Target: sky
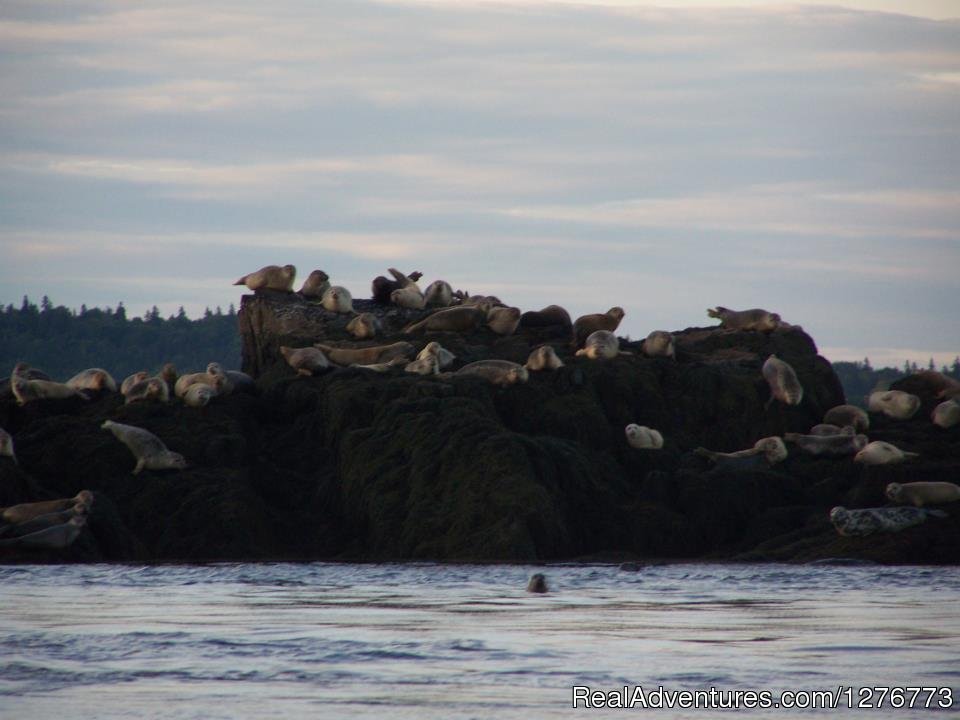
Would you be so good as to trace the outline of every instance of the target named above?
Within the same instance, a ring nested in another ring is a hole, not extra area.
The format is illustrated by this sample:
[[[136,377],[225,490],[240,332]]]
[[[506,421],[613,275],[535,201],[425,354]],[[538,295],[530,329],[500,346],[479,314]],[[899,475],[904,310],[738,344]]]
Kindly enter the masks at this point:
[[[874,366],[953,361],[960,342],[960,0],[870,0],[781,4],[755,0],[534,2],[530,0],[189,2],[61,2],[6,0],[0,5],[0,302],[18,305],[23,295],[73,307],[125,305],[132,315],[156,305],[166,314],[240,303],[235,279],[266,264],[295,264],[300,281],[318,267],[358,297],[368,297],[370,280],[396,266],[474,293],[494,294],[524,310],[561,303],[575,316],[620,305],[627,311],[619,334],[639,338],[651,331],[711,325],[707,307],[767,308],[805,329],[831,361],[869,358]]]

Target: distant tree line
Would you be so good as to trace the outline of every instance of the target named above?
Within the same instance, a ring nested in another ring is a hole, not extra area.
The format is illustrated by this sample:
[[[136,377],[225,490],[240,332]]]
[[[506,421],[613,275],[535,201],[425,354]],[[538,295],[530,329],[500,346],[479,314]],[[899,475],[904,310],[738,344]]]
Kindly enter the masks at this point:
[[[921,369],[938,370],[932,358],[923,369],[915,362],[905,361],[903,368],[886,368],[874,369],[871,365],[868,357],[861,362],[850,362],[844,361],[831,363],[841,382],[848,402],[865,408],[865,398],[876,389],[886,389],[890,383],[906,376],[917,372]],[[960,356],[957,356],[950,366],[942,366],[939,371],[960,381]]]
[[[227,312],[207,309],[201,318],[190,319],[181,306],[177,314],[163,319],[156,305],[142,317],[128,318],[122,302],[114,309],[81,307],[78,311],[55,305],[44,295],[38,307],[25,296],[19,309],[11,304],[0,308],[0,376],[6,376],[17,362],[24,361],[61,381],[86,368],[101,367],[109,371],[118,381],[138,370],[158,371],[165,362],[172,362],[180,372],[203,370],[210,361],[220,362],[227,369],[240,368],[240,344],[235,307],[231,304]]]

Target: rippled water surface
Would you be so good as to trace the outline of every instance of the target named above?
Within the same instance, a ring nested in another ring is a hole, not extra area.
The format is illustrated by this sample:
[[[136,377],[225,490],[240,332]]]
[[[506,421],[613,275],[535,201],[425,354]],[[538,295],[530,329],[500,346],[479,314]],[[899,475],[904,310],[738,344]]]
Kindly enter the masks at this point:
[[[605,565],[532,567],[510,566],[279,564],[222,564],[198,566],[25,566],[0,568],[0,717],[23,718],[254,718],[482,718],[611,717],[706,718],[718,714],[709,710],[572,710],[572,686],[608,691],[641,684],[647,690],[709,689],[810,690],[868,686],[930,686],[960,689],[960,568],[663,564],[632,572]],[[864,717],[864,710],[806,711],[753,711],[753,717]],[[526,580],[532,572],[545,572],[553,591],[545,596],[525,593]],[[931,710],[887,710],[869,712],[872,717],[930,717]]]

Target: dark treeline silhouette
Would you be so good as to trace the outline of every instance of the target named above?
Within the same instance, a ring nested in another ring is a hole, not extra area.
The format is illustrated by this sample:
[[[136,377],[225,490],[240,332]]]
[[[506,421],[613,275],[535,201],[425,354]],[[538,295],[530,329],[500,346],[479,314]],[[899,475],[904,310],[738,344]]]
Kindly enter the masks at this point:
[[[101,367],[109,371],[119,382],[128,375],[139,370],[158,371],[165,362],[173,362],[180,372],[203,370],[209,362],[219,362],[226,368],[238,368],[240,363],[240,346],[236,312],[232,303],[226,314],[218,307],[212,311],[208,308],[201,319],[189,319],[181,306],[178,313],[165,319],[155,306],[142,317],[128,318],[122,302],[114,309],[81,307],[78,311],[55,305],[45,295],[38,307],[25,296],[19,309],[11,304],[0,308],[0,375],[6,375],[18,361],[24,361],[61,381],[86,368]]]
[[[844,361],[831,363],[841,382],[848,402],[862,407],[866,406],[866,398],[874,389],[886,389],[892,382],[923,369],[937,370],[960,381],[960,355],[954,359],[951,366],[936,367],[932,359],[923,368],[915,362],[905,361],[903,368],[888,368],[873,369],[868,358],[861,362],[850,362]]]

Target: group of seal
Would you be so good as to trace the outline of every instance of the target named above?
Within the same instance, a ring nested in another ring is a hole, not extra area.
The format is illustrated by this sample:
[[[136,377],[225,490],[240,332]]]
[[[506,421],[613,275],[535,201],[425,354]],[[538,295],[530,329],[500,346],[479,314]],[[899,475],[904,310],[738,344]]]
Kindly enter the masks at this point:
[[[94,494],[88,490],[83,490],[74,497],[20,504],[0,509],[0,548],[35,550],[62,550],[72,544],[83,530],[94,501]]]

